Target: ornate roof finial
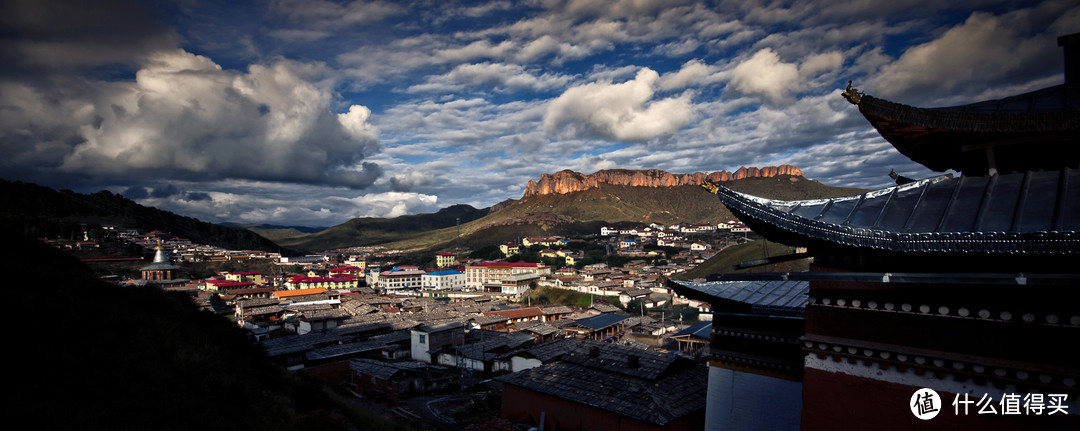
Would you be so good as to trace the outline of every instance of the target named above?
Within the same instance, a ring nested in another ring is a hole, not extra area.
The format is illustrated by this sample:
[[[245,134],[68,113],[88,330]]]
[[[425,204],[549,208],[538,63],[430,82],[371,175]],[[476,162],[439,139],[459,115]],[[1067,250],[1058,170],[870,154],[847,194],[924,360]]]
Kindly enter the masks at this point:
[[[914,179],[897,174],[893,168],[888,176],[895,181],[897,185],[902,185],[916,181]]]
[[[844,92],[842,92],[842,96],[851,103],[855,105],[859,104],[864,93],[859,92],[857,88],[852,86],[852,82],[850,79]]]
[[[708,180],[705,180],[700,186],[707,190],[711,193],[713,194],[717,194],[719,186],[712,182]]]

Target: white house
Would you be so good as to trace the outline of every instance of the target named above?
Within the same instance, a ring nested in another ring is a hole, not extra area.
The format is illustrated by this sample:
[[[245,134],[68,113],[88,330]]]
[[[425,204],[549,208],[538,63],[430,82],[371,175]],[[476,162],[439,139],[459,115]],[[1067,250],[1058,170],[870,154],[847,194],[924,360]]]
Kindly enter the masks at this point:
[[[465,274],[459,271],[453,270],[446,270],[427,273],[421,276],[421,283],[424,289],[438,289],[461,290],[465,288]]]
[[[420,325],[411,330],[411,356],[413,360],[424,362],[429,364],[433,363],[433,353],[437,353],[441,349],[448,346],[459,345],[463,345],[464,329],[462,324],[454,322],[436,326],[424,325]]]
[[[504,277],[501,281],[501,293],[509,295],[520,295],[529,289],[532,282],[537,281],[540,277],[540,275],[533,273],[524,273],[526,274],[521,274]]]

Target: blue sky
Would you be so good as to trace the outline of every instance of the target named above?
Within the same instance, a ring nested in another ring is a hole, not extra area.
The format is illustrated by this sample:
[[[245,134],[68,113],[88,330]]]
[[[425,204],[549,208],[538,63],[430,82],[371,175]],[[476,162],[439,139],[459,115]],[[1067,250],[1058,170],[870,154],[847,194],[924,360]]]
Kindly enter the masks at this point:
[[[849,79],[866,93],[915,106],[947,106],[991,99],[1061,84],[1063,64],[1056,37],[1080,31],[1080,8],[1075,1],[1012,2],[1006,1],[739,1],[697,2],[630,0],[415,2],[290,0],[246,2],[104,0],[100,2],[2,1],[0,16],[0,177],[86,192],[108,189],[145,204],[210,221],[329,226],[360,216],[385,217],[425,212],[460,203],[484,207],[521,195],[528,180],[567,168],[586,173],[609,168],[660,169],[676,173],[731,171],[743,166],[797,165],[811,178],[836,186],[879,187],[887,185],[889,169],[917,178],[935,174],[899,155],[839,94]]]

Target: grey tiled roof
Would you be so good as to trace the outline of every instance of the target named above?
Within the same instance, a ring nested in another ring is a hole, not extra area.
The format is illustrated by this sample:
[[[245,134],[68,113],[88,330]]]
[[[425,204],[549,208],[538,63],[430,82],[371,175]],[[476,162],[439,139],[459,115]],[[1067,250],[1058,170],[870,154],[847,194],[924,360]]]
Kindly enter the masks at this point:
[[[962,176],[958,178],[936,177],[853,196],[799,201],[779,201],[748,195],[720,186],[717,194],[721,202],[747,223],[756,222],[789,233],[792,242],[824,241],[846,246],[901,252],[943,252],[950,253],[1066,255],[1080,253],[1080,171],[1066,168],[1060,171],[1041,171],[977,177]]]
[[[285,354],[303,352],[308,350],[312,350],[316,346],[334,344],[346,338],[341,334],[332,331],[323,333],[313,333],[270,339],[263,342],[263,347],[269,357],[277,356]]]
[[[378,308],[364,303],[360,301],[349,301],[342,304],[341,308],[345,309],[354,315],[363,315],[378,311]]]
[[[505,316],[501,315],[493,315],[485,316],[481,315],[479,316],[473,316],[469,319],[477,324],[481,325],[485,325],[509,321],[509,318]]]
[[[519,330],[523,332],[531,333],[542,336],[552,335],[560,331],[555,327],[546,323],[541,323],[525,328]]]
[[[251,307],[260,307],[272,305],[277,305],[281,302],[275,298],[252,298],[250,299],[245,299],[237,301],[236,306],[246,308]]]
[[[608,327],[626,319],[630,316],[613,314],[601,314],[576,321],[570,324],[573,326],[580,326],[594,331]]]
[[[381,379],[389,379],[400,372],[405,371],[421,370],[425,368],[425,365],[408,362],[388,362],[371,359],[363,359],[359,358],[350,360],[350,368],[359,373],[367,373]]]
[[[307,321],[317,321],[337,319],[346,319],[350,317],[350,315],[346,310],[338,309],[319,309],[315,310],[303,311],[303,319]]]
[[[525,352],[544,363],[547,363],[559,358],[583,344],[574,339],[561,339],[545,343],[529,348]]]
[[[282,306],[287,310],[297,312],[304,313],[323,310],[328,310],[333,309],[333,305],[329,304],[302,304],[300,305],[290,304]]]
[[[809,299],[809,281],[728,281],[698,282],[672,281],[677,285],[713,298],[718,298],[742,303],[763,311],[771,309],[799,311],[805,310]]]
[[[574,311],[568,307],[564,305],[551,305],[549,306],[543,306],[539,307],[545,315],[558,314],[569,314]]]
[[[271,306],[257,307],[246,308],[242,311],[244,316],[250,316],[269,315],[274,314],[281,313],[286,310],[281,307],[276,305]]]
[[[592,309],[594,309],[603,313],[615,312],[622,311],[617,307],[608,303],[600,302],[596,302],[589,307]]]
[[[381,350],[390,344],[409,340],[411,336],[410,332],[406,330],[400,330],[387,334],[371,338],[367,340],[348,343],[338,344],[316,349],[305,354],[308,360],[322,359],[377,350]]]
[[[600,356],[613,362],[580,361],[580,355],[588,356],[589,343],[579,343],[585,347],[584,352],[579,348],[563,356],[561,361],[503,376],[497,379],[505,383],[601,409],[661,426],[705,407],[708,380],[706,367],[681,360],[675,356],[653,353],[629,347],[598,343],[596,347],[601,350]],[[668,364],[657,371],[638,375],[628,374],[622,370],[627,368],[627,352],[638,355],[642,369],[660,363]],[[671,361],[660,361],[657,357],[671,356]]]
[[[711,338],[712,326],[712,322],[704,321],[705,322],[700,322],[690,326],[672,335],[672,337],[687,336],[691,336],[701,338],[708,340]]]
[[[576,348],[563,356],[561,360],[592,368],[608,370],[612,372],[626,376],[650,380],[656,379],[680,359],[676,356],[647,351],[632,346],[588,340],[584,340]],[[637,356],[639,364],[637,367],[628,367],[628,356]]]
[[[513,349],[521,346],[533,341],[532,336],[520,333],[497,333],[492,337],[479,342],[468,342],[458,348],[462,355],[467,358],[486,361],[493,359],[498,355],[495,351],[502,349]]]

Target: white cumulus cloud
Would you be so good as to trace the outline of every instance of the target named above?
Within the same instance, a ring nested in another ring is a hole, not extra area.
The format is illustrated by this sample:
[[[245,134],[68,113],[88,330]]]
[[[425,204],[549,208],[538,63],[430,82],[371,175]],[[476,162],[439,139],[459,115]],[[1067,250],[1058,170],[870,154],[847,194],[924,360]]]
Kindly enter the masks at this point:
[[[136,74],[136,81],[107,84],[93,100],[95,122],[79,126],[80,142],[64,157],[61,167],[65,171],[119,178],[157,173],[161,175],[193,179],[237,178],[366,187],[382,174],[377,165],[361,161],[378,149],[375,128],[367,122],[370,112],[365,106],[353,105],[349,112],[335,116],[329,109],[332,92],[309,81],[308,76],[318,72],[318,67],[286,60],[249,66],[247,73],[225,70],[208,58],[180,50],[156,52]]]
[[[659,75],[651,69],[642,68],[633,80],[621,83],[596,82],[570,88],[549,104],[544,120],[544,126],[547,131],[561,136],[578,137],[592,137],[622,141],[642,141],[673,133],[690,123],[694,115],[689,95],[653,100]]]
[[[776,104],[787,99],[789,94],[798,88],[800,84],[798,65],[781,61],[777,53],[770,48],[765,48],[757,52],[748,59],[736,65],[732,71],[732,78],[731,83],[735,89],[745,94],[763,96]]]

